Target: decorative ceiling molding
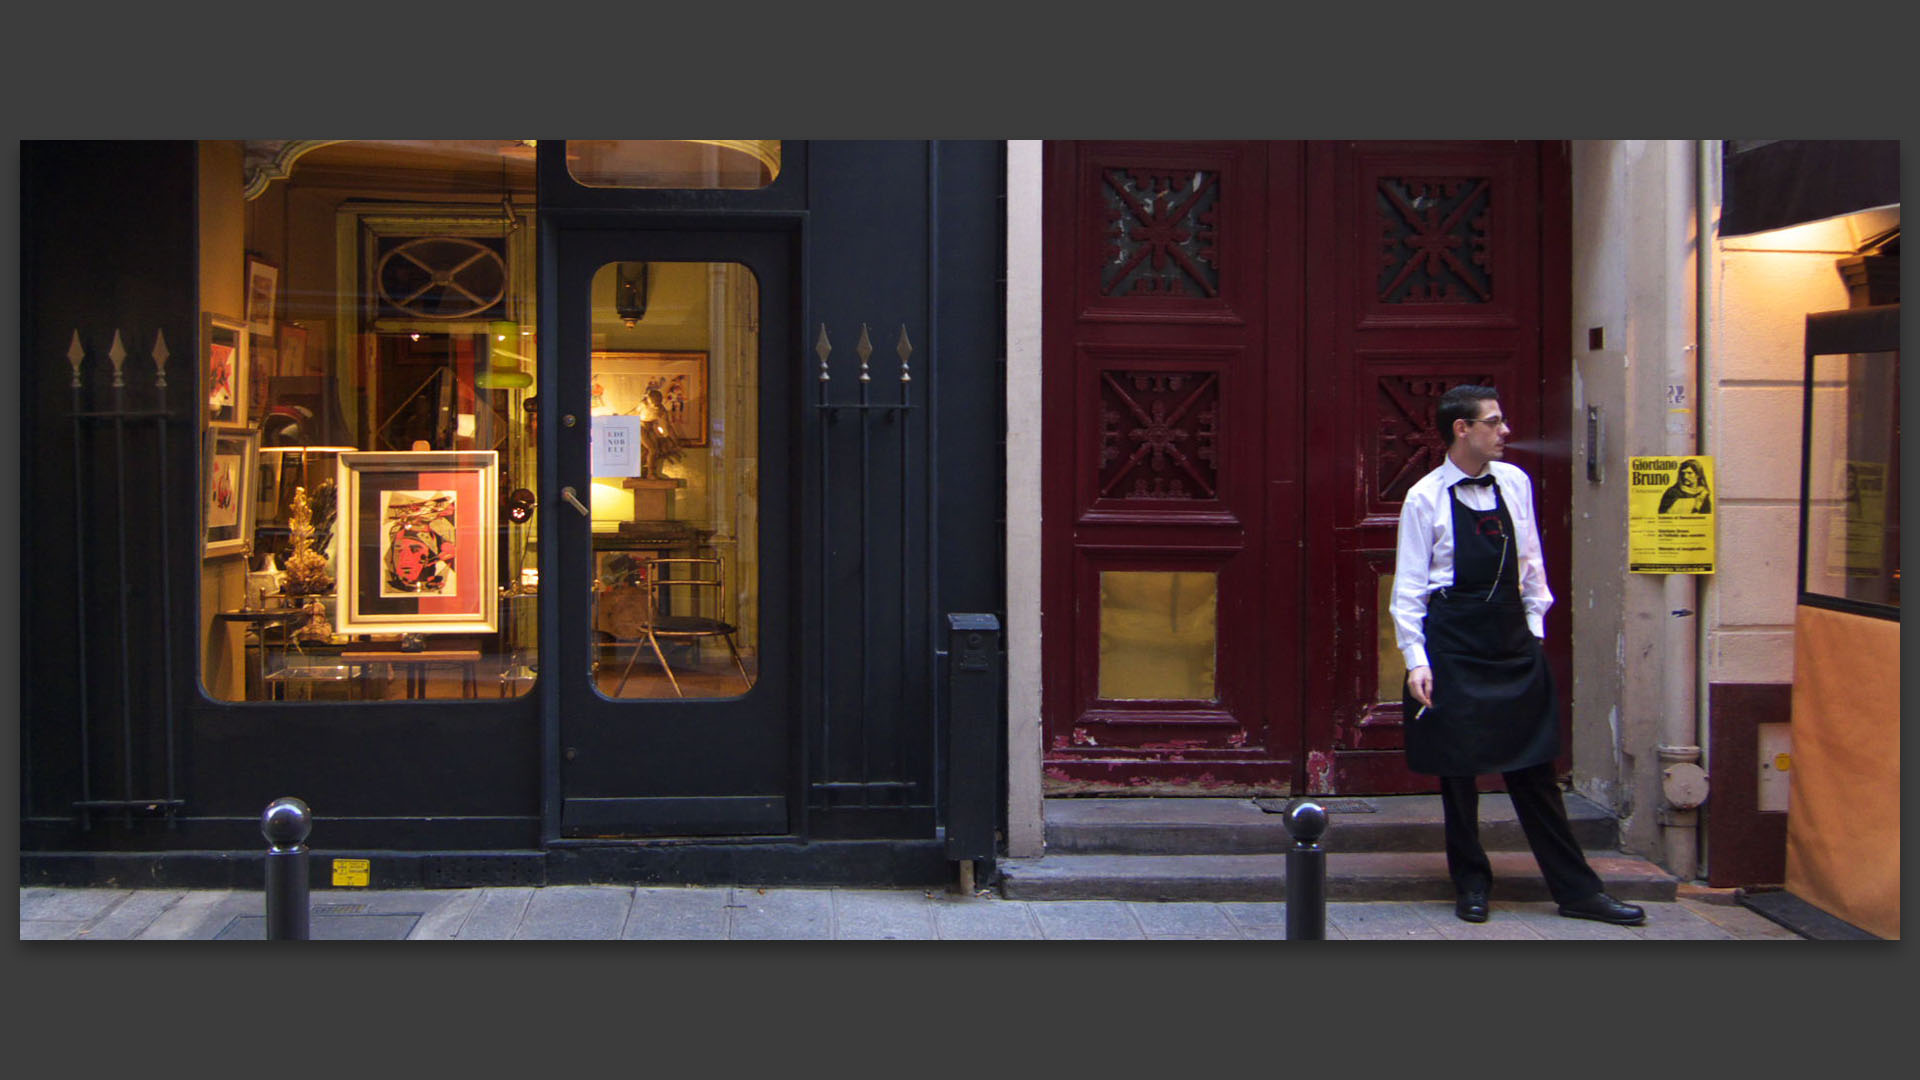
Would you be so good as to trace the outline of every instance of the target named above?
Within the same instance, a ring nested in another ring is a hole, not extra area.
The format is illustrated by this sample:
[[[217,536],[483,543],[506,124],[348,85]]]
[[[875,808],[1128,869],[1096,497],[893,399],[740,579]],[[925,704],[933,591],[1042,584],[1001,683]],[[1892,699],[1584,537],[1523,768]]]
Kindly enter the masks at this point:
[[[244,199],[250,201],[262,194],[273,180],[289,178],[294,163],[297,159],[311,150],[346,140],[247,140],[245,144],[243,160]]]

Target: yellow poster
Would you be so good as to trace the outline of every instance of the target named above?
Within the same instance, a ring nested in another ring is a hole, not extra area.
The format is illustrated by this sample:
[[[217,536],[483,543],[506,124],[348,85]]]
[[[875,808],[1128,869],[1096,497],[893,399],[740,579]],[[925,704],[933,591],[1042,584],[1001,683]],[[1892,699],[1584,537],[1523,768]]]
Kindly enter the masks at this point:
[[[1639,456],[1629,458],[1629,572],[1663,574],[1672,573],[1712,574],[1715,561],[1715,484],[1712,458],[1705,456]]]

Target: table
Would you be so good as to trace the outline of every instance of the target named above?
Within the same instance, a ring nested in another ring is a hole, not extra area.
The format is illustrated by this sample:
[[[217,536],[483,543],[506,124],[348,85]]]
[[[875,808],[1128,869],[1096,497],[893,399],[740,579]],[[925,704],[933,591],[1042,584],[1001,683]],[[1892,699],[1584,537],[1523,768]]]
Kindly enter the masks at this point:
[[[243,642],[243,650],[251,652],[254,659],[250,676],[243,687],[243,699],[254,701],[256,692],[263,696],[266,679],[266,644],[264,632],[268,627],[276,625],[287,626],[289,634],[305,623],[308,617],[306,612],[299,608],[221,611],[214,614],[214,619],[220,623],[241,623],[255,639],[250,650]]]
[[[456,665],[463,668],[463,698],[477,698],[477,665],[482,655],[478,648],[425,649],[417,651],[403,651],[396,647],[374,646],[370,647],[350,647],[342,650],[340,656],[342,663],[359,669],[359,677],[364,686],[367,666],[378,663],[405,666],[407,670],[406,697],[410,699],[424,699],[427,669],[433,664]]]

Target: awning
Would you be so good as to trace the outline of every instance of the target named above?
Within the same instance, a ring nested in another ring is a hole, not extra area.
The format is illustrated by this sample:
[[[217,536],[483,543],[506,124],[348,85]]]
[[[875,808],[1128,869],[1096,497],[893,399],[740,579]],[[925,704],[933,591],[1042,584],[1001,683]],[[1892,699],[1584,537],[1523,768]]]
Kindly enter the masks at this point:
[[[1728,140],[1723,143],[1723,200],[1719,233],[1723,237],[1761,232],[1900,203],[1899,140]]]

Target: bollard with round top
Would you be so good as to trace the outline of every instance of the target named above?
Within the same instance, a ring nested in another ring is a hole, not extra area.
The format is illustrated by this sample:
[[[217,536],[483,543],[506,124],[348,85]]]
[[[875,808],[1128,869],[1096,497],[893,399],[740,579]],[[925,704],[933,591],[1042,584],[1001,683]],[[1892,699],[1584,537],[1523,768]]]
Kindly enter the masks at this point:
[[[270,845],[265,864],[265,900],[266,936],[268,940],[309,940],[309,893],[308,850],[304,843],[311,831],[311,814],[307,805],[298,798],[282,797],[269,804],[262,816],[262,833]]]
[[[1286,855],[1286,937],[1290,940],[1325,940],[1325,853],[1318,842],[1327,829],[1328,819],[1325,809],[1310,800],[1291,804],[1284,815],[1285,826],[1295,843]]]

